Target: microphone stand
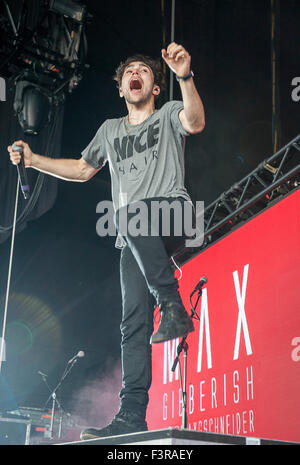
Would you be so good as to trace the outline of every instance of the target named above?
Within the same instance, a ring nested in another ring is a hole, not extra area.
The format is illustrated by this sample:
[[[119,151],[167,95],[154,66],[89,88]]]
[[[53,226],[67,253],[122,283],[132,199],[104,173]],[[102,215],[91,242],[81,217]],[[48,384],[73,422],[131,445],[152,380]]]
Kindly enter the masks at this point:
[[[187,427],[187,412],[186,414],[187,406],[187,401],[186,384],[187,362],[187,358],[188,344],[186,343],[186,339],[187,335],[183,337],[177,348],[177,355],[175,359],[172,367],[172,371],[174,372],[179,361],[179,357],[183,349],[184,353],[184,370],[183,383],[182,381],[182,377],[180,363],[179,364],[180,382],[182,394],[182,429],[186,429]]]
[[[182,341],[178,344],[177,351],[177,355],[175,359],[171,370],[174,372],[178,363],[179,363],[180,384],[182,393],[182,429],[187,429],[187,396],[186,385],[187,363],[187,359],[188,345],[186,341],[187,335],[180,340]],[[197,289],[198,293],[197,301],[194,307],[191,301],[193,294],[196,292],[194,291],[190,294],[191,312],[191,317],[200,320],[199,316],[196,313],[196,309],[200,298],[202,294],[202,288]],[[183,351],[184,362],[183,379],[182,378],[180,362],[179,358],[182,351]]]
[[[50,439],[54,439],[53,430],[54,430],[55,408],[56,403],[58,407],[60,412],[60,419],[58,437],[59,438],[61,437],[62,423],[62,413],[63,409],[57,398],[57,394],[56,393],[59,388],[66,377],[70,372],[77,361],[77,358],[74,358],[71,363],[68,362],[62,375],[57,385],[52,392],[48,385],[46,381],[45,376],[46,375],[42,376],[51,393],[45,404],[44,409],[45,409],[51,398],[52,400],[51,416],[50,429]]]

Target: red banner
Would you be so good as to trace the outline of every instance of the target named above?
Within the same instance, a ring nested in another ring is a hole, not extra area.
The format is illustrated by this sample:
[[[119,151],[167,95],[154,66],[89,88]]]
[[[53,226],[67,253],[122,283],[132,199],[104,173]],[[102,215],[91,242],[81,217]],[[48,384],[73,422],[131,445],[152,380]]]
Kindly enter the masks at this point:
[[[181,295],[186,308],[190,309],[190,295],[202,276],[206,276],[208,280],[196,310],[200,320],[194,320],[196,330],[187,337],[187,427],[193,430],[300,442],[300,189],[293,193],[216,243],[182,266],[182,276],[179,282]],[[153,346],[153,377],[147,421],[150,429],[157,429],[182,426],[182,398],[178,364],[175,373],[171,371],[180,339]],[[183,352],[180,356],[181,371],[183,375]],[[197,297],[196,293],[192,300],[194,305]]]

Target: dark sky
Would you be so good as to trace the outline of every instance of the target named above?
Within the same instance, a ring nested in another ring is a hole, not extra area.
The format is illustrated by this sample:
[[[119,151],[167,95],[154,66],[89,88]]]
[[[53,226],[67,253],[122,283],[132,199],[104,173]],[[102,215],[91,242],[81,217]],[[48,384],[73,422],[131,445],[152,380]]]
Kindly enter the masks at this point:
[[[62,388],[61,397],[69,409],[75,408],[73,400],[81,389],[97,379],[102,380],[110,374],[114,377],[114,386],[118,386],[119,376],[121,299],[119,281],[119,251],[115,249],[113,238],[101,239],[96,235],[96,204],[103,199],[110,199],[110,180],[107,166],[87,183],[70,183],[59,180],[58,195],[54,207],[17,236],[14,261],[8,330],[13,344],[19,341],[7,369],[8,381],[18,404],[42,407],[49,394],[37,371],[49,373],[49,384],[54,386],[63,370],[67,360],[79,350],[84,350],[86,355],[75,367]],[[272,130],[270,32],[270,0],[176,0],[175,41],[184,45],[190,51],[196,84],[206,109],[206,128],[202,134],[188,138],[186,152],[186,184],[193,199],[210,202],[257,165],[262,160],[272,155]],[[85,2],[93,17],[87,29],[88,49],[87,68],[79,87],[66,99],[61,156],[77,158],[105,119],[124,115],[127,108],[119,98],[112,76],[120,61],[137,52],[159,57],[165,35],[167,43],[170,36],[170,12],[171,0],[135,0],[102,2],[91,0]],[[277,77],[280,95],[281,146],[299,133],[299,103],[293,102],[291,96],[293,77],[299,76],[299,0],[286,0],[281,3],[280,18],[280,38],[277,51],[280,73]],[[10,242],[0,245],[1,267],[1,295],[4,299]],[[179,89],[175,82],[174,98],[180,98]],[[165,6],[163,17],[162,2]],[[167,101],[167,93],[162,96]]]

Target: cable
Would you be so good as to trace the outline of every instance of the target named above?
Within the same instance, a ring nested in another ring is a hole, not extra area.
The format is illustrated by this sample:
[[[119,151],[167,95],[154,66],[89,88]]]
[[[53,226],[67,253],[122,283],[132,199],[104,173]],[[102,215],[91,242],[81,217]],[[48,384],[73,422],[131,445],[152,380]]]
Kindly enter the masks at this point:
[[[172,255],[171,258],[175,266],[179,271],[180,273],[180,277],[177,279],[179,280],[181,279],[183,274],[181,269],[177,264],[174,259]]]
[[[44,174],[40,173],[39,173],[33,192],[24,209],[16,220],[16,224],[19,224],[23,221],[25,221],[26,217],[30,215],[30,214],[33,210],[36,204],[40,194],[43,184],[44,178]],[[5,233],[10,231],[14,226],[14,224],[11,225],[6,227],[0,225],[0,233]]]
[[[19,192],[19,177],[18,175],[17,182],[15,205],[12,232],[11,247],[10,252],[9,265],[7,285],[5,301],[4,314],[3,318],[2,335],[0,353],[0,374],[2,369],[2,360],[4,348],[5,340],[5,335],[7,315],[8,303],[9,292],[10,288],[11,274],[13,254],[14,248],[15,234],[16,226],[17,212]]]

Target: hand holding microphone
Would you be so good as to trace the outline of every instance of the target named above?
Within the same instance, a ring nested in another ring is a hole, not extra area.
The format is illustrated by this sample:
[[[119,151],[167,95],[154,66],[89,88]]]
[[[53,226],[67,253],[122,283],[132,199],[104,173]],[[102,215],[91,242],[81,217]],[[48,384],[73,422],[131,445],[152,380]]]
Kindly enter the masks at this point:
[[[13,145],[8,147],[8,150],[10,154],[10,158],[13,164],[17,166],[18,175],[19,175],[21,189],[25,199],[28,199],[30,195],[30,189],[29,185],[26,171],[26,167],[31,166],[32,152],[27,143],[20,141],[16,141]]]

